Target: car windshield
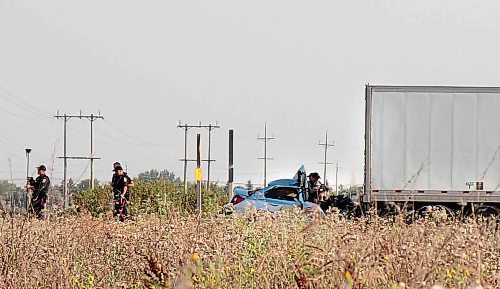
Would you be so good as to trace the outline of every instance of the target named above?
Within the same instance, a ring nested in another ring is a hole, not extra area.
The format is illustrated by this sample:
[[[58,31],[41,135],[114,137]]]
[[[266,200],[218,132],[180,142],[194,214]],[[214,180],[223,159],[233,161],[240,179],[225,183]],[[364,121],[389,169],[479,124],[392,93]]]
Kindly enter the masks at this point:
[[[265,197],[267,198],[285,200],[291,201],[295,201],[297,199],[298,195],[297,189],[296,188],[278,187],[280,188],[275,188],[265,193]]]

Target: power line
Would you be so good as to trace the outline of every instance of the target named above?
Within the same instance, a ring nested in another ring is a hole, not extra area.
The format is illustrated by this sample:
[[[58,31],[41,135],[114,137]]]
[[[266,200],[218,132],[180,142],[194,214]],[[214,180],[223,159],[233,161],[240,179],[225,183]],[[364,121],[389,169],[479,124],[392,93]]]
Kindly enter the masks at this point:
[[[36,107],[16,96],[9,91],[4,87],[0,85],[0,89],[4,91],[4,93],[3,98],[9,101],[13,104],[24,110],[27,108],[43,117],[50,119],[51,118],[50,113],[44,111]],[[16,100],[19,103],[15,103],[12,99]],[[7,95],[11,97],[9,98],[5,97],[5,95]],[[1,97],[3,95],[1,94],[0,94]]]
[[[0,138],[0,142],[11,148],[12,150],[17,151],[18,149],[18,147],[17,147],[10,142],[10,141],[5,139],[5,136],[3,136]]]
[[[100,134],[102,136],[108,139],[108,141],[104,140],[104,143],[110,144],[114,146],[163,146],[161,147],[167,146],[172,147],[172,145],[168,143],[154,143],[139,141],[138,142],[137,137],[134,137],[135,141],[124,140],[123,138],[119,138],[111,135],[107,132],[104,130],[96,128],[96,132]]]
[[[104,120],[104,123],[110,126],[112,129],[117,131],[127,136],[132,139],[135,139],[137,144],[140,145],[144,145],[161,146],[168,145],[168,143],[156,142],[142,141],[138,141],[136,135],[133,135],[123,130],[119,127],[113,124],[108,120]],[[122,142],[122,140],[119,141]]]
[[[23,119],[27,119],[28,118],[33,119],[33,117],[31,117],[24,115],[18,114],[14,112],[4,109],[0,107],[0,111],[1,111],[11,116]]]
[[[84,170],[78,179],[74,182],[75,184],[80,182],[80,181],[83,177],[83,176],[87,171],[90,165],[90,162],[88,162]]]

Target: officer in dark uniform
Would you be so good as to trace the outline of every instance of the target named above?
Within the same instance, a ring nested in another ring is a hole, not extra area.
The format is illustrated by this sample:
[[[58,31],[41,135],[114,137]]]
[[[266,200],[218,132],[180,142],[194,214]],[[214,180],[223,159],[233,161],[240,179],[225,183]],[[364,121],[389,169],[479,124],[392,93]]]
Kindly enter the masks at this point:
[[[308,201],[314,203],[319,204],[325,200],[326,196],[326,187],[319,181],[320,177],[318,173],[316,172],[312,172],[314,173],[309,174],[308,179],[309,177],[308,184],[308,188],[309,192],[308,197]]]
[[[134,187],[135,185],[133,181],[128,175],[126,172],[123,172],[123,174],[127,180],[127,186],[130,188]],[[117,173],[115,172],[112,177],[112,181],[111,182],[112,186],[114,186],[114,184],[118,179],[119,177]],[[114,172],[116,167],[121,167],[121,166],[120,162],[115,162],[113,165],[113,170]]]
[[[125,175],[121,166],[116,166],[114,170],[115,174],[113,176],[112,185],[114,201],[114,211],[113,216],[116,217],[118,216],[120,221],[125,222],[127,215],[127,210],[126,206],[129,198],[129,193],[128,189],[129,177]]]
[[[33,214],[39,219],[44,219],[43,210],[44,210],[48,195],[48,191],[50,186],[50,180],[46,173],[46,167],[43,165],[39,165],[41,166],[37,167],[39,176],[35,180],[31,177],[28,178],[27,188],[32,190],[31,205],[29,211]]]

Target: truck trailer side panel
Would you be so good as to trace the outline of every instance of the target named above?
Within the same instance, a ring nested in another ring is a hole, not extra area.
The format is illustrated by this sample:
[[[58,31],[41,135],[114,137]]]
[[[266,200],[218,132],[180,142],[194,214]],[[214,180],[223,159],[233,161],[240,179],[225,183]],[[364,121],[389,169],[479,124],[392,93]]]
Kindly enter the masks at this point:
[[[437,202],[443,201],[460,202],[500,202],[500,88],[474,87],[425,87],[391,86],[366,86],[366,119],[365,184],[366,190],[365,201],[406,201],[411,200]]]

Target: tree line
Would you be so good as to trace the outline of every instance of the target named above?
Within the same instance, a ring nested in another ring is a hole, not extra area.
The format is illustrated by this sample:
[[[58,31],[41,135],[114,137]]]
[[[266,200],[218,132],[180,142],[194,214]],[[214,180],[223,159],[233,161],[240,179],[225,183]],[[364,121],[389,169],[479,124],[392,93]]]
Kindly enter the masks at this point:
[[[0,198],[1,210],[5,212],[13,209],[15,214],[25,214],[28,195],[25,188],[17,185],[7,180],[0,180]],[[166,169],[162,170],[151,169],[138,174],[137,180],[145,182],[152,182],[156,181],[165,182],[170,182],[178,184],[182,183],[181,179],[171,172]],[[62,208],[64,203],[63,194],[64,186],[63,181],[56,183],[52,183],[49,192],[49,201],[48,205],[53,208]],[[80,181],[76,181],[71,178],[68,181],[68,188],[70,204],[71,204],[75,196],[91,188],[91,179],[84,179]],[[103,187],[109,184],[109,182],[100,182],[96,179],[94,184],[98,187]]]

